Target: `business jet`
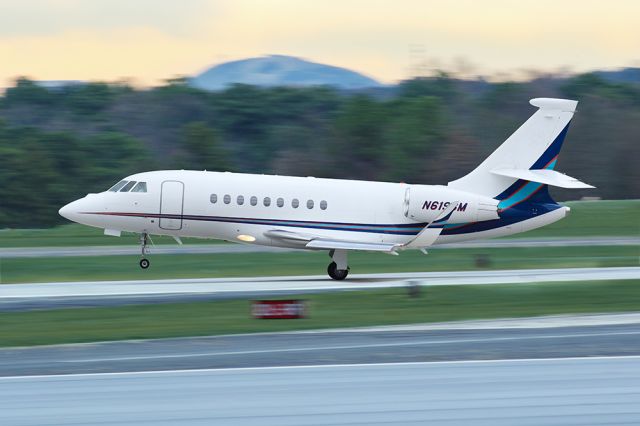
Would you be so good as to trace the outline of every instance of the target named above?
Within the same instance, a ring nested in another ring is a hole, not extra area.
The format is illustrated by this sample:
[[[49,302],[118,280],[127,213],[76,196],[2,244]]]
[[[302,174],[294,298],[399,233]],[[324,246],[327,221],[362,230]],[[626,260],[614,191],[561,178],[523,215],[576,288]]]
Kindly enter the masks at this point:
[[[327,275],[336,280],[346,279],[349,270],[347,253],[352,250],[382,252],[395,255],[410,249],[426,251],[430,246],[475,239],[482,239],[516,234],[544,226],[564,218],[571,209],[555,202],[549,195],[548,187],[589,188],[594,187],[554,170],[558,155],[577,105],[577,101],[537,97],[529,102],[539,109],[472,172],[445,185],[430,185],[199,171],[178,170],[145,172],[128,176],[106,191],[88,195],[61,208],[59,214],[72,221],[104,229],[105,235],[120,236],[123,231],[140,234],[141,254],[140,267],[147,269],[150,264],[146,256],[150,235],[168,235],[181,244],[181,237],[209,238],[251,244],[309,250],[327,250],[331,259]]]

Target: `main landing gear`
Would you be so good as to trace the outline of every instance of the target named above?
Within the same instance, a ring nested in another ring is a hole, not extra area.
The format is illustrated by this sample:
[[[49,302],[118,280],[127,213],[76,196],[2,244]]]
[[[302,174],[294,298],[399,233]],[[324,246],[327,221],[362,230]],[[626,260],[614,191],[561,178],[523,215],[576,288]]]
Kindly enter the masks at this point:
[[[150,238],[147,233],[142,233],[140,236],[141,252],[142,258],[139,263],[139,264],[142,269],[146,269],[150,266],[150,262],[149,260],[145,258],[145,256],[148,252],[147,246],[149,241],[150,241]]]
[[[333,261],[329,264],[327,270],[328,274],[332,279],[337,280],[344,280],[347,276],[349,272],[349,269],[347,261],[347,250],[330,250],[329,255]]]

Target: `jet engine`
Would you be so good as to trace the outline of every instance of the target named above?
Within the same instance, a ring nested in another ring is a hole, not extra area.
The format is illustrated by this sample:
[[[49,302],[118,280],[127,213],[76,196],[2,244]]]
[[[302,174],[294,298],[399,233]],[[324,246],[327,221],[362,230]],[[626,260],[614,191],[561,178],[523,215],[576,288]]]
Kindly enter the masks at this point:
[[[451,203],[459,202],[447,223],[460,223],[484,221],[498,219],[498,201],[492,198],[462,191],[444,186],[418,185],[410,185],[405,192],[404,211],[405,216],[414,220],[422,222],[433,222]]]

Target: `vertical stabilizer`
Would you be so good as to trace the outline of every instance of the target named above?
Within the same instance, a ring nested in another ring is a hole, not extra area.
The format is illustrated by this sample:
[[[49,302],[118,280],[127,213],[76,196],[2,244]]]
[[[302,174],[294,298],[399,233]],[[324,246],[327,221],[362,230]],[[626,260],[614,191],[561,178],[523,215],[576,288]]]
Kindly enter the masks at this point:
[[[497,170],[553,170],[556,160],[577,105],[577,101],[561,99],[543,98],[531,99],[531,104],[539,109],[499,147],[474,170],[462,178],[449,182],[448,186],[458,189],[490,197],[497,198],[513,185],[519,179],[491,172]]]

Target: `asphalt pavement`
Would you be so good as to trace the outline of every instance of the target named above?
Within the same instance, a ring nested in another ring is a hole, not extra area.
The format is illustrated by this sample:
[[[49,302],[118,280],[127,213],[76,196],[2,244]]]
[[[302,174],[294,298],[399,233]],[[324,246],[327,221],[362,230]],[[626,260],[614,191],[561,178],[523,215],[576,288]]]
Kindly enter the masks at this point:
[[[5,349],[0,349],[0,376],[143,371],[189,369],[267,367],[301,365],[350,364],[402,362],[568,357],[640,355],[640,322],[636,316],[633,321],[620,321],[594,325],[564,326],[571,323],[565,318],[556,321],[554,327],[540,327],[532,323],[519,328],[489,328],[487,323],[468,328],[448,327],[439,328],[428,327],[416,328],[409,326],[238,335],[131,341]]]
[[[458,425],[640,425],[640,313],[607,315],[562,316],[281,333],[272,333],[62,345],[0,349],[0,425],[112,425],[119,424],[330,425],[412,425],[435,424]]]
[[[509,360],[353,365],[340,365],[243,369],[226,369],[59,376],[38,376],[0,379],[0,419],[3,425],[114,425],[118,424],[261,425],[414,425],[435,424],[458,425],[640,425],[640,357],[608,358],[560,358],[540,360]]]

